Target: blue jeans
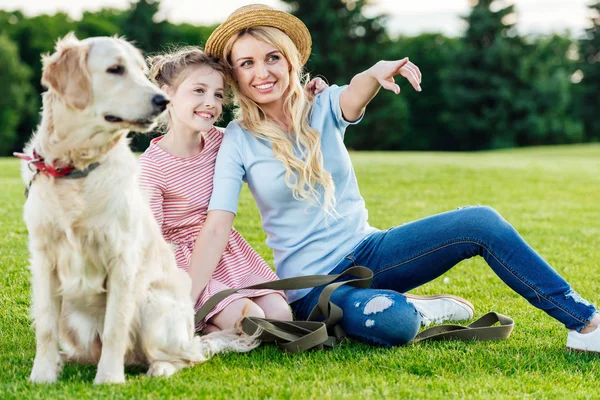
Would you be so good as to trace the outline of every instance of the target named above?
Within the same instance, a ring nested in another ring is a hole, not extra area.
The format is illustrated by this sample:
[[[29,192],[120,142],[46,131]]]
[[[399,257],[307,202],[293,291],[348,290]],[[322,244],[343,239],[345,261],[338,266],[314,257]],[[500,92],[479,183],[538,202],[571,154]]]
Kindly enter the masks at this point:
[[[374,274],[371,288],[364,289],[342,286],[332,294],[331,300],[343,309],[344,317],[339,323],[348,336],[363,342],[384,346],[402,345],[409,342],[416,336],[422,319],[412,304],[401,294],[437,278],[461,261],[477,255],[482,256],[493,270],[505,283],[535,306],[561,322],[569,329],[581,330],[596,312],[595,307],[580,297],[558,273],[524,241],[517,231],[492,208],[483,206],[464,208],[436,215],[384,231],[375,232],[362,241],[352,252],[342,259],[330,274],[339,273],[352,266],[358,265],[370,268]],[[306,319],[318,300],[322,287],[317,287],[290,306],[299,320]]]

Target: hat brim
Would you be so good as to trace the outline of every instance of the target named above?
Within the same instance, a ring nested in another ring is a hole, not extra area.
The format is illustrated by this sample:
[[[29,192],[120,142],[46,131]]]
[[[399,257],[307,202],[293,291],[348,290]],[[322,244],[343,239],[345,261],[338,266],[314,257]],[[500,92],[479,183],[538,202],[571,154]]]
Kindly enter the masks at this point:
[[[296,17],[286,12],[270,9],[257,9],[237,15],[233,15],[215,29],[205,44],[205,52],[218,58],[222,58],[224,49],[226,44],[233,35],[247,28],[253,27],[264,26],[277,28],[288,35],[299,51],[302,65],[306,64],[310,55],[312,44],[310,33],[304,23]]]

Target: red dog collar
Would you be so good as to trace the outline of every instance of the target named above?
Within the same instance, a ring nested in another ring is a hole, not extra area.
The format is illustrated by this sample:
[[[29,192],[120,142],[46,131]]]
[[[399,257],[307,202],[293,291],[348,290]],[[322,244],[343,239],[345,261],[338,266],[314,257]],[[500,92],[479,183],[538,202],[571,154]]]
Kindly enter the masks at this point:
[[[38,172],[43,174],[49,176],[56,178],[62,177],[68,175],[76,169],[71,165],[66,164],[56,165],[46,165],[44,158],[40,156],[34,149],[33,152],[33,156],[29,156],[23,153],[12,153],[16,157],[22,159],[28,162],[29,169],[34,168],[33,172]]]

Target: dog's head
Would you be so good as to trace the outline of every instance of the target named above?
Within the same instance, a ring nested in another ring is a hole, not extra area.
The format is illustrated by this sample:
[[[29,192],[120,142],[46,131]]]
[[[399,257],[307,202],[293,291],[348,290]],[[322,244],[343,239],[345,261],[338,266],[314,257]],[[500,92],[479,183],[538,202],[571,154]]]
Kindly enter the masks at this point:
[[[96,131],[103,130],[110,132],[126,129],[145,131],[150,129],[158,116],[164,111],[169,101],[165,93],[152,84],[146,76],[147,68],[142,53],[130,43],[122,39],[105,37],[90,38],[80,41],[71,33],[57,42],[55,52],[51,55],[43,57],[42,84],[57,95],[68,108],[85,114],[86,123],[94,126]]]

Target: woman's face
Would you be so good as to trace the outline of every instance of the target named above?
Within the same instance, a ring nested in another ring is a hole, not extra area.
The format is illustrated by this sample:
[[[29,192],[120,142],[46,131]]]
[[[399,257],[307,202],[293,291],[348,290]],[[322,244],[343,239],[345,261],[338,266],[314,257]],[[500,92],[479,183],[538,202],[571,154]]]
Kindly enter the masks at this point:
[[[282,53],[268,43],[259,40],[250,35],[244,35],[237,39],[233,45],[230,57],[234,70],[234,76],[241,93],[251,99],[264,108],[283,106],[283,100],[290,83],[290,67],[289,63]]]
[[[175,129],[183,129],[194,132],[208,132],[222,113],[224,94],[224,81],[222,75],[217,71],[207,66],[200,67],[191,67],[184,79],[179,85],[174,93],[169,93],[171,98],[170,106],[171,114],[171,121]]]

